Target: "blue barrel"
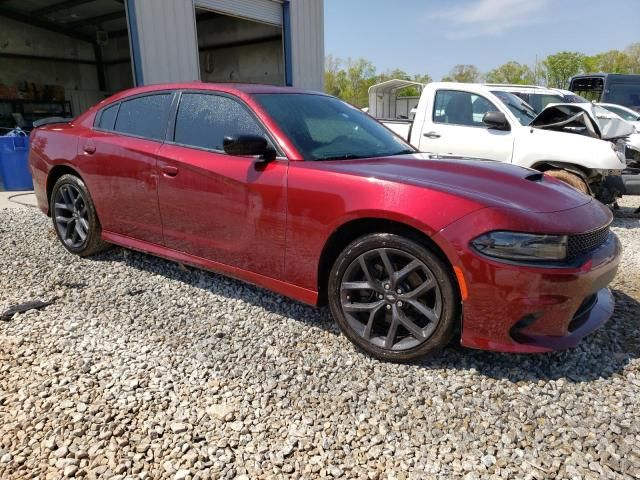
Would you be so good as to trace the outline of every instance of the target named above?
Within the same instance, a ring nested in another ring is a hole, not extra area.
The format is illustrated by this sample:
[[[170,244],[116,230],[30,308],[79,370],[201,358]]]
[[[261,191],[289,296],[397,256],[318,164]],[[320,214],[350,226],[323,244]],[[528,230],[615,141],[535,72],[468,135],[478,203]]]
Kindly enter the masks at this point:
[[[11,191],[33,190],[33,182],[28,163],[29,139],[27,136],[21,135],[19,136],[6,136],[0,137],[0,176],[4,190]]]

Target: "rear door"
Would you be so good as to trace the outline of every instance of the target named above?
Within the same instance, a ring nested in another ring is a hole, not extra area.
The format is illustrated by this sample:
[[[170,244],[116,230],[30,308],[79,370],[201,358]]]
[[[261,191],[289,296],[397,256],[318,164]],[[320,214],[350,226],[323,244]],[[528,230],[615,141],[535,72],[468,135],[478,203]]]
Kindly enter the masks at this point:
[[[174,93],[169,91],[137,96],[107,107],[98,114],[94,128],[80,140],[82,171],[87,173],[90,192],[98,210],[103,229],[118,234],[156,244],[162,244],[162,228],[157,195],[157,153],[165,137]]]
[[[502,131],[488,128],[482,121],[485,113],[492,111],[500,111],[492,102],[482,95],[463,91],[440,89],[435,91],[435,96],[430,114],[426,117],[420,137],[419,149],[424,152],[439,154],[488,159],[505,162],[511,162],[514,142],[514,137],[512,131]]]
[[[288,161],[281,157],[267,165],[261,165],[255,157],[231,156],[223,152],[223,137],[246,134],[270,136],[248,107],[238,98],[223,94],[187,91],[182,93],[170,137],[159,151],[159,200],[164,230],[164,243],[170,248],[196,256],[270,277],[277,277],[282,274],[284,258],[286,215],[286,188]]]

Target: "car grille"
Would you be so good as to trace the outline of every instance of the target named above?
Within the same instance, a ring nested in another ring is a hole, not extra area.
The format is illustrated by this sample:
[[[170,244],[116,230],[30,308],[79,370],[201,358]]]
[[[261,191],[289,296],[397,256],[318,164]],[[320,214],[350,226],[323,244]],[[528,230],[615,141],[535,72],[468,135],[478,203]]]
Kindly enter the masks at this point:
[[[568,241],[568,258],[573,259],[579,256],[594,250],[606,242],[610,232],[610,227],[607,226],[589,233],[569,236]]]

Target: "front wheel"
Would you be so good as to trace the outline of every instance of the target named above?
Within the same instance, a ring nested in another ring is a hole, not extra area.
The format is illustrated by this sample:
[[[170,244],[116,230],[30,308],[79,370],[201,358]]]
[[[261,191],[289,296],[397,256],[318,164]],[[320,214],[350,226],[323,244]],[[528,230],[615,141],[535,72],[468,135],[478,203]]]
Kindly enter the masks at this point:
[[[434,353],[449,343],[459,320],[459,299],[449,270],[441,259],[418,243],[401,236],[386,233],[366,235],[351,243],[337,259],[330,274],[328,289],[330,309],[334,318],[341,330],[354,344],[378,359],[402,362],[412,361]]]
[[[67,174],[60,177],[56,182],[52,190],[50,202],[50,210],[54,228],[59,239],[65,248],[72,253],[82,256],[88,256],[108,248],[110,245],[101,240],[101,230],[96,211],[86,186],[82,180],[74,175]]]

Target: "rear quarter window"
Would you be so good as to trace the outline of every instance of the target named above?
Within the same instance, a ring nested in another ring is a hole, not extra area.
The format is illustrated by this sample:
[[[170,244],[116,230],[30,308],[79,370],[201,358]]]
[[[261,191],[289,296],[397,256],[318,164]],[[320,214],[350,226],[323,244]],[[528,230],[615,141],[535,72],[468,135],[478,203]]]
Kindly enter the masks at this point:
[[[119,103],[103,109],[97,119],[97,124],[96,122],[95,127],[103,130],[112,130],[114,129],[119,106]]]
[[[161,140],[165,138],[169,113],[171,108],[172,93],[166,93],[137,97],[130,100],[123,101],[120,106],[114,128],[116,132],[157,140]]]

